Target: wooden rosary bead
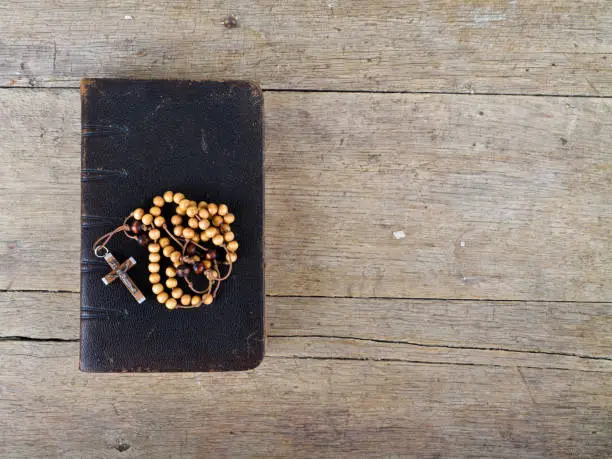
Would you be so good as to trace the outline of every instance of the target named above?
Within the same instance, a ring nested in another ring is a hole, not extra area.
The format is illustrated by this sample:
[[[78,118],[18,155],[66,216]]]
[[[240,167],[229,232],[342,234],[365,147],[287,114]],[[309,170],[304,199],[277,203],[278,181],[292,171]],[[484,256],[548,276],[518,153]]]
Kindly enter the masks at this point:
[[[204,271],[204,274],[207,279],[212,281],[218,279],[219,275],[217,271],[211,269]]]
[[[158,283],[152,286],[152,292],[156,295],[164,291],[164,287],[162,284]]]
[[[203,302],[205,305],[209,305],[213,303],[214,297],[210,294],[208,294],[203,297]]]
[[[218,207],[216,204],[212,203],[209,203],[207,209],[208,211],[211,216],[214,216],[218,211]]]
[[[201,263],[203,263],[205,268],[208,269],[210,269],[212,266],[212,262],[208,260],[205,260]]]
[[[223,224],[219,226],[219,228],[222,233],[226,233],[231,231],[231,228],[229,224],[225,223],[223,223]]]
[[[138,243],[142,246],[147,246],[149,243],[150,242],[148,236],[145,234],[139,234],[137,238]]]
[[[223,237],[226,242],[230,242],[234,240],[235,236],[234,233],[230,231],[230,232],[225,233]]]
[[[217,215],[213,217],[212,222],[214,226],[219,227],[224,221],[223,217],[219,215]]]
[[[186,213],[188,217],[194,217],[198,214],[198,210],[196,206],[191,206],[187,208]]]
[[[192,217],[193,218],[189,218],[188,222],[188,226],[194,229],[197,228],[198,228],[199,221],[196,218]]]
[[[177,277],[185,278],[189,276],[191,269],[187,264],[181,264],[178,268],[176,272]]]
[[[171,296],[176,299],[180,298],[182,296],[183,292],[183,290],[179,287],[175,287],[177,288],[172,289]]]
[[[151,229],[148,234],[149,238],[156,241],[157,240],[161,237],[161,233],[159,229]]]
[[[231,252],[228,252],[226,255],[226,260],[229,262],[233,263],[237,261],[238,257],[235,253]]]
[[[140,208],[138,208],[134,210],[133,215],[134,219],[137,220],[141,220],[145,213],[144,209]]]
[[[195,234],[195,231],[191,228],[184,228],[182,233],[183,237],[187,239],[191,239]]]
[[[230,224],[234,223],[235,219],[235,217],[233,214],[229,213],[225,215],[224,218],[225,223]]]
[[[198,262],[199,263],[195,263],[193,267],[193,270],[195,274],[199,275],[203,273],[205,269],[205,267],[204,263]]]
[[[155,253],[159,252],[161,248],[160,248],[159,244],[156,243],[152,243],[148,245],[148,249],[150,253],[151,252]]]
[[[180,303],[184,306],[186,306],[190,305],[191,301],[191,295],[189,294],[183,294],[180,299]]]
[[[174,214],[171,218],[171,222],[173,226],[181,225],[183,220],[181,216]]]
[[[210,215],[206,207],[203,208],[199,208],[198,212],[198,216],[202,219],[208,219]]]
[[[158,207],[163,207],[165,203],[165,201],[163,197],[161,196],[155,196],[153,199],[153,204]]]
[[[161,277],[159,273],[153,273],[149,275],[149,281],[151,284],[155,284],[160,282],[161,281]]]
[[[175,193],[173,197],[173,201],[175,204],[179,204],[185,197],[183,193]]]
[[[185,253],[189,255],[193,255],[195,254],[197,250],[197,246],[195,244],[189,243],[187,246],[186,244]]]
[[[192,241],[196,243],[200,242],[200,237],[199,232],[198,234],[197,231],[191,239]]]
[[[214,237],[213,237],[212,241],[214,245],[219,246],[223,245],[224,241],[224,237],[221,235],[219,234]]]
[[[186,214],[186,210],[182,209],[178,207],[175,210],[176,214],[180,216],[185,216]]]
[[[178,303],[177,303],[176,299],[172,298],[169,298],[165,303],[165,305],[167,309],[171,310],[175,309]]]
[[[131,223],[130,227],[130,231],[135,234],[139,234],[142,230],[143,225],[142,224],[140,221],[136,220],[135,220]]]
[[[170,245],[170,239],[166,237],[162,238],[158,242],[162,248],[164,248]]]
[[[150,253],[149,256],[149,261],[152,262],[159,262],[161,259],[161,257],[159,253]]]
[[[218,230],[216,227],[210,226],[212,227],[207,228],[205,232],[206,235],[209,239],[214,237],[217,234]]]
[[[218,215],[222,216],[226,215],[229,211],[228,206],[225,204],[220,204],[218,208]]]
[[[178,251],[173,251],[170,256],[170,260],[174,263],[176,263],[180,261],[182,256],[180,252]]]
[[[156,227],[161,227],[163,226],[165,222],[165,219],[162,215],[155,217],[154,222],[153,222]]]
[[[169,294],[166,292],[162,292],[158,294],[156,298],[159,303],[164,304],[169,298]]]
[[[148,266],[149,271],[152,273],[158,273],[160,269],[160,265],[157,263],[150,263]]]
[[[206,208],[208,204],[208,203],[204,201],[200,201],[197,206],[199,209],[204,208]]]
[[[176,269],[173,267],[167,267],[165,271],[166,276],[172,278],[176,276]]]
[[[179,208],[185,210],[185,212],[190,205],[190,200],[183,198],[179,203]]]
[[[163,198],[166,203],[172,203],[174,194],[172,191],[168,190],[163,194]]]
[[[227,250],[231,252],[236,252],[239,246],[237,241],[233,240],[227,244]]]
[[[175,250],[171,245],[167,245],[166,247],[163,247],[162,252],[165,257],[170,257],[171,255]]]
[[[210,239],[206,234],[205,232],[201,232],[200,234],[201,240],[202,242],[206,242]]]
[[[205,258],[208,260],[215,260],[217,256],[217,252],[216,249],[212,249],[207,252],[206,253]]]
[[[204,219],[199,221],[198,226],[200,230],[205,230],[209,228],[210,226],[210,222],[208,219]]]
[[[183,233],[183,226],[179,225],[178,225],[174,227],[173,232],[176,237],[181,237]]]
[[[198,295],[193,295],[191,299],[191,305],[194,306],[198,306],[201,302],[201,297]]]
[[[153,216],[150,214],[148,213],[143,215],[141,220],[144,225],[150,225],[153,221]]]
[[[166,281],[166,286],[171,289],[175,288],[178,284],[178,280],[175,278],[168,278]]]
[[[154,217],[161,215],[161,210],[159,207],[155,206],[153,206],[152,208],[151,206],[149,213]]]

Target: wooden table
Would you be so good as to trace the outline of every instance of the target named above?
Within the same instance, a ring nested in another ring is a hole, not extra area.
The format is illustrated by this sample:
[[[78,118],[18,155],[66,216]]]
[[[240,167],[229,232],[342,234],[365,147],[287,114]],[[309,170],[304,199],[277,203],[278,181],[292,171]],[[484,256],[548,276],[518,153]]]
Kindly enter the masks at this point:
[[[612,452],[612,11],[610,0],[557,0],[275,1],[98,2],[9,0],[0,5],[0,257],[0,428],[0,457],[458,457],[608,457]],[[258,369],[244,373],[94,375],[77,372],[79,327],[80,137],[79,78],[92,77],[254,79],[265,88],[266,138],[266,227],[267,357]]]

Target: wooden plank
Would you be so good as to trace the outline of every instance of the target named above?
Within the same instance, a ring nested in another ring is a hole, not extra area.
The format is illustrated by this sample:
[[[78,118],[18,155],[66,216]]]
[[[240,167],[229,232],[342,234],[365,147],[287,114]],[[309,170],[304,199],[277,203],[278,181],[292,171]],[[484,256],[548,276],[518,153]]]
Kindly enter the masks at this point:
[[[343,358],[416,362],[455,363],[484,365],[550,368],[612,372],[612,307],[607,303],[531,303],[424,300],[339,299],[319,298],[288,298],[268,297],[266,305],[269,337],[266,354],[273,357],[290,357]],[[46,339],[79,340],[78,320],[79,298],[77,293],[0,292],[0,337],[20,337],[39,340]]]
[[[230,374],[186,374],[96,375],[79,373],[76,369],[78,343],[36,343],[2,342],[1,346],[0,375],[3,395],[0,401],[0,456],[5,457],[113,457],[123,450],[128,456],[161,457],[315,457],[408,455],[416,457],[472,456],[503,457],[604,457],[612,447],[611,408],[612,378],[600,373],[537,369],[498,368],[478,366],[415,364],[388,362],[269,358],[255,371]]]
[[[609,153],[612,142],[611,101],[603,99],[487,96],[304,93],[266,93],[266,226],[267,294],[277,295],[358,297],[479,298],[500,300],[609,301],[612,296],[612,237],[611,166]],[[5,164],[0,173],[4,199],[0,203],[1,244],[0,289],[78,290],[79,212],[79,95],[73,90],[39,91],[13,89],[0,92],[0,136]]]
[[[97,2],[94,6],[74,0],[61,1],[45,0],[28,4],[15,0],[9,0],[0,5],[0,28],[4,34],[0,50],[0,85],[77,86],[80,77],[189,78],[241,78],[259,80],[265,88],[486,93],[554,94],[612,96],[611,38],[612,11],[607,0],[583,2],[551,0],[525,1],[483,0],[464,2],[446,0],[363,2],[358,5],[337,1],[292,2],[235,0],[221,4],[215,1],[161,3],[155,6],[135,0]],[[238,28],[226,28],[222,21],[231,13],[237,18]]]

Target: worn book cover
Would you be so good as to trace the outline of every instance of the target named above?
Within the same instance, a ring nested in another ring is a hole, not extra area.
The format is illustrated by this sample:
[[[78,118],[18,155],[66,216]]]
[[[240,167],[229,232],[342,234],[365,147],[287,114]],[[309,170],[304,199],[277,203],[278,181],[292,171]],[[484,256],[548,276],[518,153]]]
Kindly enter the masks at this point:
[[[135,80],[89,79],[81,83],[82,119],[81,346],[80,367],[82,371],[101,372],[207,371],[247,370],[256,367],[264,356],[263,191],[263,148],[262,93],[258,87],[248,82],[147,81]],[[94,256],[93,245],[97,238],[119,226],[134,209],[148,205],[153,197],[167,190],[181,191],[191,199],[227,203],[236,217],[232,227],[240,243],[239,256],[231,276],[223,283],[213,304],[191,309],[169,310],[157,302],[148,281],[147,249],[133,240],[116,236],[108,246],[120,262],[133,257],[136,263],[129,271],[129,276],[147,298],[139,304],[120,281],[107,285],[102,281],[111,269],[104,259]]]

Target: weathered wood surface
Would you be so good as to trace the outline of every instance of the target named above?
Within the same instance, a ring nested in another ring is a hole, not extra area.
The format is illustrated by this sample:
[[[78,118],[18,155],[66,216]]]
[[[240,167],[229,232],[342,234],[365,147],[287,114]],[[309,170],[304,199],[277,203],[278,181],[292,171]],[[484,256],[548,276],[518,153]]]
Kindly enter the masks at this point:
[[[135,0],[84,3],[78,0],[25,2],[21,0],[10,0],[0,3],[0,86],[77,86],[81,77],[230,78],[256,79],[266,88],[484,93],[553,94],[612,96],[612,10],[608,0],[572,1],[474,0],[470,1],[432,0],[399,0],[359,3],[334,0],[299,2],[233,0],[228,2],[208,1],[161,2],[155,5]],[[239,27],[228,29],[221,23],[230,14],[235,15]]]
[[[522,457],[605,457],[611,451],[610,418],[612,379],[601,373],[529,368],[502,368],[486,366],[419,364],[328,359],[270,357],[255,371],[237,374],[97,375],[79,373],[76,368],[78,344],[5,342],[1,345],[0,372],[2,378],[0,453],[2,457],[303,457],[376,456],[442,457],[451,456]]]
[[[612,297],[612,210],[611,191],[612,101],[605,99],[539,97],[310,93],[274,93],[266,93],[266,290],[273,295],[353,297],[474,298],[498,300],[609,301]],[[48,90],[6,89],[0,92],[0,136],[4,165],[0,173],[4,199],[0,203],[0,221],[3,228],[0,256],[9,262],[0,265],[0,289],[78,291],[79,211],[79,93],[74,90]],[[393,236],[395,231],[405,231],[405,238]]]

